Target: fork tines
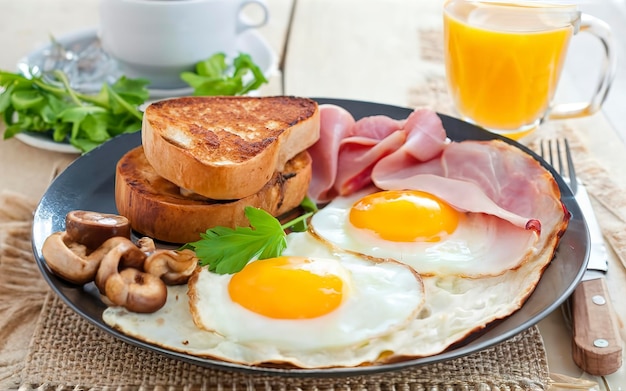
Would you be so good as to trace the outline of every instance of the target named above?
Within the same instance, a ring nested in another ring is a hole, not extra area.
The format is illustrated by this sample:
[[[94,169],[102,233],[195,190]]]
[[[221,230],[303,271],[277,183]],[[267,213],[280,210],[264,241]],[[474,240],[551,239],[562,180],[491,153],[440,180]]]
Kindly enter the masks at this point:
[[[571,152],[568,141],[566,138],[560,139],[556,139],[546,139],[541,141],[540,146],[540,154],[561,176],[569,186],[573,193],[575,194],[577,189],[577,180],[573,161]]]

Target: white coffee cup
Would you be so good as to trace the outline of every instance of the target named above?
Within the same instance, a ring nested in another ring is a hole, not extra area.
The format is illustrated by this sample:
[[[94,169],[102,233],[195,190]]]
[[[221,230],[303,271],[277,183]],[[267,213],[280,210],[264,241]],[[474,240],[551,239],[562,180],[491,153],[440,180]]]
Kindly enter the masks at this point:
[[[220,51],[232,57],[237,54],[237,35],[247,29],[259,27],[267,23],[269,12],[264,0],[100,0],[100,17],[99,36],[103,49],[119,63],[121,72],[130,78],[145,78],[150,80],[149,88],[168,89],[187,86],[178,76],[184,71],[193,70],[194,64]],[[253,3],[261,8],[262,12],[261,20],[252,22],[246,19],[243,14],[243,8]]]

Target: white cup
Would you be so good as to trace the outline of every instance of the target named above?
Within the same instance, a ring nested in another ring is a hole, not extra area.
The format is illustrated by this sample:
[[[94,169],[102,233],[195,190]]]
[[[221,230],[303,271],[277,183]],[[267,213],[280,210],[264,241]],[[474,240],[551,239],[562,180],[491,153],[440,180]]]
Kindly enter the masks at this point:
[[[103,49],[119,63],[121,72],[130,78],[144,78],[150,80],[149,88],[168,89],[185,87],[186,85],[179,77],[181,72],[193,70],[194,64],[220,51],[231,57],[237,54],[237,36],[246,29],[259,27],[267,23],[269,12],[264,0],[100,0],[100,21],[99,36]],[[261,8],[262,16],[260,21],[251,22],[244,17],[243,8],[253,3]]]

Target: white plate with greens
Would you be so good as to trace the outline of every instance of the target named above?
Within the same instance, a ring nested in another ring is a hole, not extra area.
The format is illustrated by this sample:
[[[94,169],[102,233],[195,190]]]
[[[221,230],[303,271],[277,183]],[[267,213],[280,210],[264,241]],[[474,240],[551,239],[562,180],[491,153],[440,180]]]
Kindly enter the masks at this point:
[[[26,75],[35,74],[44,70],[61,69],[67,74],[71,87],[87,94],[96,93],[102,88],[103,83],[113,84],[121,75],[116,62],[101,50],[95,27],[56,37],[49,43],[39,47],[20,60],[17,65],[18,72]],[[275,53],[262,36],[256,31],[251,29],[244,32],[237,38],[237,53],[247,53],[268,79],[277,70],[277,57]],[[68,142],[58,142],[53,140],[49,132],[21,132],[14,135],[16,138],[26,144],[37,148],[64,153],[81,153],[81,151]],[[147,85],[150,101],[172,97],[190,95],[194,92],[192,87],[172,89],[152,89]]]

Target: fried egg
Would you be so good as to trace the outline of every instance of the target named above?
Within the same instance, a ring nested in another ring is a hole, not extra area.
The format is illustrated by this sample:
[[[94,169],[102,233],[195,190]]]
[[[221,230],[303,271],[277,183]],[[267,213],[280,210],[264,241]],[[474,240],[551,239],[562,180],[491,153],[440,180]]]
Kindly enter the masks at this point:
[[[518,267],[536,254],[535,244],[538,238],[534,231],[523,229],[495,216],[481,213],[465,213],[457,210],[433,195],[419,191],[400,190],[374,191],[370,189],[349,196],[336,198],[312,217],[311,228],[317,236],[341,249],[382,259],[389,258],[408,264],[423,275],[456,275],[470,277],[493,276]]]
[[[241,271],[231,275],[221,275],[210,272],[204,267],[189,281],[189,293],[192,315],[198,327],[249,346],[269,346],[282,351],[313,351],[342,348],[363,344],[405,326],[417,315],[424,303],[423,283],[415,271],[403,264],[389,261],[373,261],[350,253],[332,253],[324,244],[308,234],[294,233],[289,236],[287,250],[279,257],[250,262]]]

